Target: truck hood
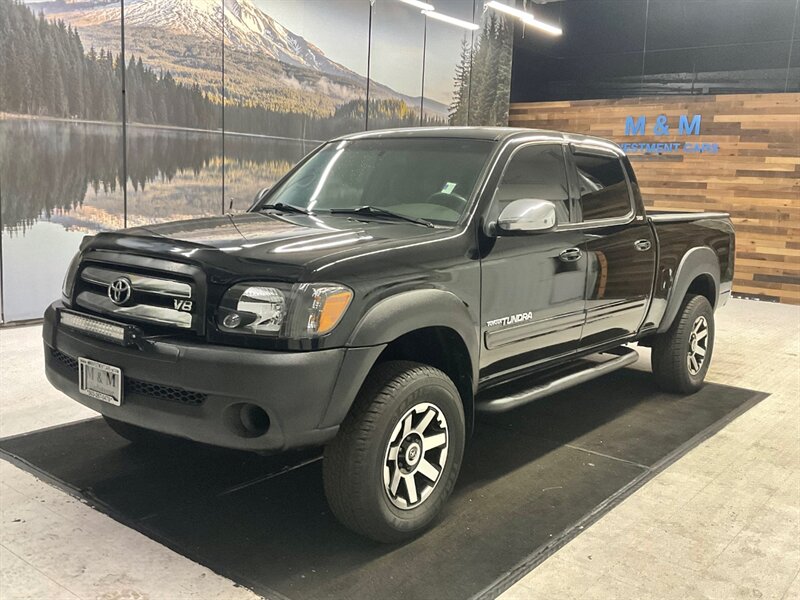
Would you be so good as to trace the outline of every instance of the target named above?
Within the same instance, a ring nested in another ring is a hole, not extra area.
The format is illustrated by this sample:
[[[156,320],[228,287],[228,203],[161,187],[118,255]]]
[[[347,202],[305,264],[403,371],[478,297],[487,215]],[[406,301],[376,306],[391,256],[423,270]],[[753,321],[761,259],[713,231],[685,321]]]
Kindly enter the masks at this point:
[[[287,215],[256,213],[239,214],[189,220],[133,228],[117,233],[129,236],[158,238],[189,250],[196,248],[213,248],[244,260],[300,265],[335,257],[357,254],[429,237],[438,237],[450,232],[450,228],[430,228],[411,223],[356,218],[342,215]]]

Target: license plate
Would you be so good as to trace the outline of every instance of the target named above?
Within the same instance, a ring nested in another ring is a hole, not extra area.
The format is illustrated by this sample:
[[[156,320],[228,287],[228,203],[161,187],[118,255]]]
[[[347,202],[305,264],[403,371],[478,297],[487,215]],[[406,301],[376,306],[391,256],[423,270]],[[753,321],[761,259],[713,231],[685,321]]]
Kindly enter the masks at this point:
[[[119,407],[122,402],[122,372],[120,368],[112,366],[88,359],[79,357],[79,391],[83,394]]]

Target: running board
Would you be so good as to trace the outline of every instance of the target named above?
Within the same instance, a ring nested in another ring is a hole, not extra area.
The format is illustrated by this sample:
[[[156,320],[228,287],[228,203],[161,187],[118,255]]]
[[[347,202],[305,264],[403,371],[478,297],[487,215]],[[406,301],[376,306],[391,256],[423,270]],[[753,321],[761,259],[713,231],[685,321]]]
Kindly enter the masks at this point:
[[[476,410],[480,412],[493,413],[504,412],[602,376],[636,362],[640,356],[636,350],[623,346],[602,354],[614,354],[613,358],[589,367],[543,383],[539,383],[533,387],[506,396],[478,399],[475,406]]]

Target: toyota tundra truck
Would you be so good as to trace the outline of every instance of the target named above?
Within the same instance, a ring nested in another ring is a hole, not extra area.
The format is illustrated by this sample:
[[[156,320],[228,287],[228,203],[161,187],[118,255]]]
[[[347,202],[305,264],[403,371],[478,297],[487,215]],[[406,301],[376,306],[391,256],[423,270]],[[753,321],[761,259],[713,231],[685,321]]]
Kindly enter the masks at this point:
[[[616,144],[599,138],[542,130],[452,127],[374,131],[340,137],[318,147],[269,189],[261,190],[247,212],[106,232],[85,238],[66,275],[62,295],[45,313],[43,332],[47,379],[66,395],[100,413],[114,431],[135,444],[175,437],[262,454],[323,445],[324,489],[333,513],[347,527],[379,541],[396,542],[417,534],[434,520],[456,483],[466,442],[478,413],[506,411],[633,363],[638,356],[635,345],[650,347],[654,381],[666,391],[689,395],[702,386],[714,348],[714,313],[730,297],[734,263],[734,231],[727,214],[646,212],[631,163]]]

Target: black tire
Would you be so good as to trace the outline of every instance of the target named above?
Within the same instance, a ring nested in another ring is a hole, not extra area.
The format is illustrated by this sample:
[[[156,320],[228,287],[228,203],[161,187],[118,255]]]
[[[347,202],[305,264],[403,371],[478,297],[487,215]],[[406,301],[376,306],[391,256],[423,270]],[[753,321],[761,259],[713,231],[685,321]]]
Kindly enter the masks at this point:
[[[703,295],[687,295],[670,328],[665,332],[656,336],[652,344],[651,365],[658,386],[668,392],[688,394],[698,391],[702,386],[712,358],[715,331],[713,310],[709,302]],[[700,319],[705,319],[707,333],[697,344],[701,344],[705,340],[705,347],[695,345],[700,350],[704,350],[705,354],[700,364],[698,353],[693,353],[695,357],[693,363],[689,353],[692,348],[693,328],[697,327]]]
[[[121,421],[103,415],[103,418],[108,426],[117,434],[132,443],[138,445],[147,445],[162,444],[171,439],[170,436],[151,430]]]
[[[417,535],[435,519],[452,491],[460,469],[465,441],[465,425],[463,405],[455,385],[442,371],[426,365],[409,361],[392,361],[378,364],[368,376],[337,436],[325,449],[323,467],[325,493],[334,515],[348,528],[374,540],[387,543],[399,542]],[[423,463],[432,464],[439,475],[435,481],[423,474]],[[442,430],[445,436],[444,450],[435,450],[433,439],[441,440]],[[420,434],[416,450],[412,449],[416,442],[414,436],[427,418],[428,426]],[[413,424],[414,429],[406,430],[406,422]],[[415,459],[415,467],[404,461]],[[390,492],[396,474],[398,482]],[[398,507],[397,503],[407,503],[405,508]],[[406,482],[409,477],[414,481],[409,486]]]

